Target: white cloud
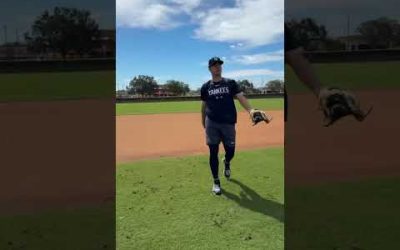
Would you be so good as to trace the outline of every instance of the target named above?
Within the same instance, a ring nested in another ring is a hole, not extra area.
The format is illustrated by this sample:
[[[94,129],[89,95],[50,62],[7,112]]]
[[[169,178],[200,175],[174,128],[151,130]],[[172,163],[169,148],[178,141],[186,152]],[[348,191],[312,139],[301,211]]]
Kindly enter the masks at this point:
[[[122,26],[136,28],[145,28],[168,29],[178,27],[181,23],[175,18],[184,12],[188,13],[198,6],[202,0],[170,0],[166,1],[158,0],[116,0],[116,12],[117,26]]]
[[[173,3],[177,5],[177,7],[188,13],[195,9],[196,8],[201,5],[202,0],[171,0],[172,2]]]
[[[247,65],[251,65],[264,63],[269,62],[276,62],[283,61],[284,57],[284,53],[283,50],[278,50],[280,51],[276,51],[267,53],[263,53],[247,55],[233,56],[231,60],[233,62],[240,64]]]
[[[239,70],[226,72],[223,74],[225,77],[232,78],[238,78],[256,76],[270,76],[278,78],[283,78],[284,72],[282,71],[276,71],[268,69],[246,69],[244,70]]]
[[[174,28],[182,24],[182,16],[190,17],[193,23],[198,26],[194,32],[196,37],[204,40],[226,42],[232,44],[231,48],[260,46],[275,42],[279,37],[283,35],[283,0],[235,0],[235,7],[213,7],[203,8],[208,1],[202,0],[116,0],[117,26],[121,26],[137,28],[145,28],[168,29]]]
[[[231,44],[230,47],[232,49],[243,47],[243,44],[241,43],[237,43],[235,44]]]
[[[197,38],[213,41],[227,42],[234,43],[238,42],[243,44],[247,47],[266,45],[275,42],[283,34],[284,4],[284,0],[236,0],[236,7],[228,8],[217,8],[208,10],[197,18],[200,27],[194,31]]]
[[[157,28],[164,29],[176,27],[178,23],[171,18],[177,11],[168,6],[157,3],[157,1],[135,0],[116,0],[116,17],[118,26],[134,27],[149,28]]]

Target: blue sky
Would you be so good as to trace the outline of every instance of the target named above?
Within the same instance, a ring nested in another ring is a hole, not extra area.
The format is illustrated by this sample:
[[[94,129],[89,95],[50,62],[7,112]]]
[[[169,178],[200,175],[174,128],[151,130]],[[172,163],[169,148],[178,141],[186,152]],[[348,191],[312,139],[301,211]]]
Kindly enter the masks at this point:
[[[154,76],[160,84],[170,79],[180,80],[190,85],[191,89],[196,89],[210,77],[207,66],[208,59],[213,56],[219,56],[225,61],[223,76],[237,79],[250,79],[257,87],[271,79],[283,79],[283,0],[230,0],[219,1],[215,6],[215,0],[117,0],[117,89],[124,88],[134,76],[141,74]]]

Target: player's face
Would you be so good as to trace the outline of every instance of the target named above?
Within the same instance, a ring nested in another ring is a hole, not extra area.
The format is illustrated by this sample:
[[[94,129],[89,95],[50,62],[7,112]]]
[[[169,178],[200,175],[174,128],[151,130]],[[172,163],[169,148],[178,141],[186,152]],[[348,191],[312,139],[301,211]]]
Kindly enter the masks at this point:
[[[212,75],[221,75],[222,71],[222,66],[220,64],[216,64],[210,67],[210,71]]]

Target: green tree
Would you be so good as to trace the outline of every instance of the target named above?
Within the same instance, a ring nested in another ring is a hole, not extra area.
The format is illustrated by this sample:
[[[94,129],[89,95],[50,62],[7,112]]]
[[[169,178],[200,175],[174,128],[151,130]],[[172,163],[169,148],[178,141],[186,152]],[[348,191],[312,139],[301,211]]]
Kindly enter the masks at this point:
[[[158,86],[158,85],[154,77],[150,76],[142,75],[138,75],[140,76],[135,76],[130,82],[127,88],[128,93],[131,94],[138,94],[144,96],[149,96],[153,95],[155,90]]]
[[[75,52],[81,56],[86,53],[89,53],[96,45],[96,39],[99,34],[98,24],[91,16],[90,12],[86,10],[80,10],[75,8],[55,7],[51,14],[47,9],[44,13],[37,17],[32,26],[30,33],[25,33],[25,38],[31,50],[41,53],[49,50],[55,52],[60,53],[64,59],[68,53]]]
[[[305,18],[298,21],[293,19],[285,23],[285,32],[290,32],[292,38],[297,45],[303,47],[307,50],[314,50],[318,49],[318,45],[324,44],[327,38],[327,33],[326,28],[322,25],[318,25],[314,19],[310,18]]]
[[[185,84],[184,89],[184,95],[185,95],[191,91],[191,90],[188,84]]]
[[[367,21],[362,23],[358,26],[357,30],[367,41],[372,48],[377,49],[379,48],[384,49],[393,47],[400,44],[400,25],[398,21],[394,19],[391,19],[384,17],[374,20]]]
[[[190,92],[190,89],[188,85],[183,82],[175,80],[168,80],[164,85],[168,92],[169,92],[176,96],[180,96],[185,95]]]
[[[276,93],[283,92],[284,88],[284,82],[281,80],[280,80],[276,79],[278,80],[273,80],[269,81],[266,85],[266,87],[268,91]]]
[[[249,80],[245,79],[243,80],[241,80],[237,81],[237,85],[238,84],[240,89],[246,94],[250,94],[257,93],[258,90],[254,88],[254,85]]]

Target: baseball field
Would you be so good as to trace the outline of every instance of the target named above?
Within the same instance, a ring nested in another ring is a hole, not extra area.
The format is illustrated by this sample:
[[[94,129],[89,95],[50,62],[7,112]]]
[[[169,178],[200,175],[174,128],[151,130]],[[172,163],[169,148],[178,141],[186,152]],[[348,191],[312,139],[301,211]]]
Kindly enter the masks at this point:
[[[251,99],[252,106],[269,111],[275,118],[270,125],[263,124],[253,127],[247,113],[239,112],[237,131],[237,152],[232,164],[232,181],[222,180],[223,195],[219,197],[211,193],[212,184],[203,129],[200,120],[200,101],[192,102],[138,103],[117,105],[117,249],[283,249],[284,210],[283,205],[283,99]]]
[[[111,143],[101,143],[93,147],[93,141],[107,140],[101,126],[113,128],[114,122],[109,118],[116,113],[113,104],[115,71],[50,72],[11,74],[0,74],[0,109],[2,138],[0,143],[2,174],[0,178],[0,249],[10,250],[17,249],[30,249],[34,250],[49,249],[113,249],[114,244],[115,206],[113,199],[115,191],[113,176],[115,159],[107,156],[114,150],[113,137],[110,133]]]
[[[321,127],[321,115],[314,97],[310,95],[294,76],[289,67],[286,76],[287,86],[289,91],[288,120],[285,126],[285,149],[285,187],[285,245],[288,249],[335,249],[339,250],[352,249],[366,250],[375,249],[399,249],[398,237],[399,231],[398,209],[400,205],[399,186],[400,176],[397,135],[400,119],[395,115],[399,102],[399,78],[396,70],[400,66],[400,62],[362,62],[358,63],[334,63],[313,65],[324,84],[352,89],[361,101],[361,106],[365,108],[371,105],[375,108],[368,118],[360,124],[351,117],[346,117],[330,128]]]
[[[233,249],[283,249],[283,223],[273,210],[280,210],[283,218],[283,196],[290,202],[285,204],[285,220],[290,238],[285,244],[290,249],[389,249],[397,249],[395,229],[399,223],[392,217],[400,203],[398,193],[400,189],[396,139],[392,136],[400,126],[399,119],[386,120],[396,112],[399,81],[395,77],[400,62],[369,62],[367,63],[321,64],[314,65],[324,84],[353,89],[361,99],[363,106],[374,105],[374,111],[365,122],[359,123],[348,117],[328,129],[321,126],[322,117],[314,97],[301,85],[289,68],[286,79],[289,95],[288,122],[285,129],[287,140],[283,149],[283,136],[275,126],[283,128],[283,124],[272,123],[268,126],[251,127],[247,116],[241,112],[238,127],[238,144],[240,148],[233,163],[234,182],[221,182],[225,196],[213,197],[210,193],[211,184],[197,103],[190,103],[184,108],[181,102],[173,103],[117,104],[117,160],[119,160],[117,172],[117,244],[119,249],[128,249],[131,242],[143,249],[153,249],[162,246],[173,249],[219,249],[227,247]],[[282,122],[282,100],[266,101],[255,105],[270,112]],[[122,128],[130,121],[141,128],[139,133],[150,140],[135,140],[131,129]],[[169,128],[166,138],[157,132],[160,126]],[[163,140],[169,143],[157,149],[158,154],[144,149],[161,146]],[[285,169],[285,194],[283,194],[283,165]],[[283,164],[283,151],[291,156]],[[190,128],[193,133],[185,133],[182,127]],[[154,114],[161,109],[163,114]],[[183,141],[177,139],[181,133]],[[123,137],[118,131],[125,131]]]
[[[287,74],[288,90],[301,90],[289,100],[289,119],[285,133],[289,139],[283,150],[283,127],[282,100],[252,100],[254,106],[271,112],[275,118],[271,124],[252,127],[246,114],[240,112],[238,128],[238,151],[232,164],[232,182],[222,181],[223,197],[211,196],[211,181],[197,103],[170,103],[118,104],[116,108],[117,142],[117,192],[116,223],[118,249],[234,249],[283,249],[284,219],[293,238],[286,243],[293,249],[400,249],[397,243],[399,223],[395,215],[400,204],[398,140],[395,136],[400,125],[397,115],[399,78],[396,79],[399,62],[332,64],[316,65],[325,83],[362,90],[357,92],[367,104],[374,104],[374,111],[363,124],[347,118],[328,129],[321,127],[321,117],[313,97],[306,94],[293,75]],[[8,168],[9,175],[2,175],[1,206],[2,212],[0,234],[0,249],[44,249],[49,246],[55,246],[59,249],[72,249],[75,245],[72,239],[81,238],[85,249],[105,249],[113,244],[114,238],[109,236],[114,226],[114,217],[110,217],[113,206],[92,206],[102,198],[92,194],[105,194],[107,190],[93,190],[88,183],[95,176],[105,176],[92,187],[108,187],[111,170],[98,168],[102,163],[100,157],[111,150],[106,144],[100,152],[88,154],[87,147],[104,134],[84,124],[108,122],[102,115],[110,103],[96,100],[75,100],[108,96],[115,84],[105,84],[114,79],[114,73],[88,73],[89,83],[71,73],[0,75],[0,101],[41,101],[34,104],[5,102],[0,104],[2,131],[19,131],[15,134],[5,133],[1,144],[4,148],[2,157]],[[81,156],[87,167],[77,176],[73,159],[63,158],[66,152]],[[82,143],[77,143],[68,131],[59,132],[58,127],[62,124],[82,133]],[[75,183],[55,183],[62,177],[74,178],[82,184],[78,194]],[[91,198],[94,204],[83,209],[79,205]],[[58,208],[71,203],[78,204],[65,211]],[[47,100],[71,99],[67,101],[58,101],[49,107]],[[102,231],[105,224],[110,225],[110,232]],[[41,164],[33,166],[32,161],[41,159]],[[168,133],[159,133],[160,128],[168,128]],[[104,90],[92,87],[104,83]],[[24,141],[24,144],[12,144],[12,140]],[[38,148],[36,141],[41,141],[45,148]],[[284,151],[290,156],[283,164]],[[54,85],[42,79],[54,79]],[[23,151],[27,154],[8,154]],[[285,191],[283,180],[285,164]],[[57,206],[49,209],[48,204]],[[284,197],[290,202],[284,204]],[[395,242],[388,247],[387,242]],[[181,126],[190,130],[181,130]]]

